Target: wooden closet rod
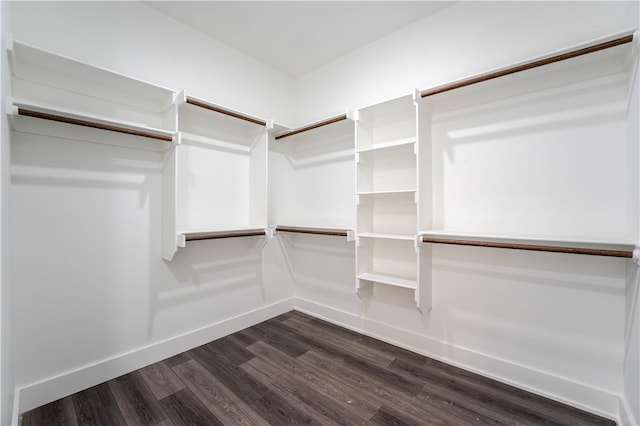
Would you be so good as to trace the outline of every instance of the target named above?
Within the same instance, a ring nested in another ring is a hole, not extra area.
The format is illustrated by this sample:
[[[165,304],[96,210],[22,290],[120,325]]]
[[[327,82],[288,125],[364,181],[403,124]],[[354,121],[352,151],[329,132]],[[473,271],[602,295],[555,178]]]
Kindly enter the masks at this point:
[[[162,141],[171,142],[173,140],[171,136],[127,128],[125,127],[79,119],[73,118],[55,114],[41,112],[19,107],[18,110],[18,114],[21,115],[71,124],[93,128],[112,131],[160,140]]]
[[[292,227],[281,226],[277,226],[275,230],[279,232],[300,233],[322,235],[337,236],[342,236],[347,237],[348,234],[346,230],[338,230],[330,229],[314,228]]]
[[[229,110],[208,103],[186,96],[186,103],[226,115],[246,121],[263,126],[267,125],[266,121],[261,120]]]
[[[571,51],[537,60],[497,71],[462,80],[434,88],[424,90],[420,93],[422,98],[467,86],[497,78],[561,61],[584,55],[628,43],[633,41],[633,34],[629,34],[614,39]]]
[[[292,130],[289,131],[276,136],[275,135],[275,140],[277,140],[292,136],[307,131],[311,130],[337,122],[342,121],[347,119],[347,113],[311,124],[307,126]]]
[[[629,258],[633,258],[633,251],[623,250],[599,249],[559,246],[537,245],[530,244],[510,243],[483,241],[450,239],[436,238],[425,236],[421,240],[426,243],[446,244],[485,247],[524,250],[560,253],[565,253],[602,256]]]
[[[218,231],[212,232],[190,233],[185,233],[185,240],[187,241],[204,240],[213,239],[232,238],[236,237],[257,236],[266,236],[266,230],[248,230],[246,231]]]

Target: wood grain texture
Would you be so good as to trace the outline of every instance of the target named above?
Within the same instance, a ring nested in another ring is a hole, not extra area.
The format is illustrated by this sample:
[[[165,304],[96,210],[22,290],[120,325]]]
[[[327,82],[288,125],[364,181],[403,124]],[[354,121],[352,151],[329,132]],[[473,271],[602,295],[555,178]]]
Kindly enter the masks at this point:
[[[162,399],[167,396],[184,388],[185,388],[185,384],[179,379],[166,361],[162,361],[143,368],[139,370],[141,376],[156,399]]]
[[[614,425],[613,421],[581,411],[557,402],[351,331],[301,313],[293,311],[128,374],[25,413],[22,418],[22,426],[61,425],[296,425],[563,425],[569,426]]]
[[[133,424],[154,425],[166,424],[168,417],[154,396],[146,385],[139,371],[135,371],[131,373],[117,378],[108,382],[108,384],[119,408],[127,424]]]

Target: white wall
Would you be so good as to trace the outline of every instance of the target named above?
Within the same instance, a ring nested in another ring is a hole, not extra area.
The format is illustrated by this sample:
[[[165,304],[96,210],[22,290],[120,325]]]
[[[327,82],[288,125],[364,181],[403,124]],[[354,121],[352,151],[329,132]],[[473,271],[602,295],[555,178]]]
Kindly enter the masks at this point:
[[[377,286],[370,300],[355,297],[353,244],[334,237],[281,236],[259,251],[247,239],[199,242],[179,251],[171,264],[160,260],[160,154],[17,133],[12,136],[13,183],[11,192],[13,289],[16,386],[26,390],[23,410],[121,373],[140,364],[234,327],[216,329],[210,326],[232,320],[235,315],[265,308],[263,316],[287,308],[295,279],[299,308],[414,349],[605,414],[614,413],[613,402],[623,388],[625,285],[625,261],[613,259],[584,259],[577,256],[447,247],[434,248],[434,309],[423,317],[417,312],[411,291]],[[36,3],[22,2],[10,4],[15,38],[175,89],[186,88],[197,96],[279,122],[305,123],[343,112],[346,107],[361,106],[524,59],[637,25],[632,3],[582,3],[462,2],[293,81],[137,3]],[[163,352],[152,349],[177,340]],[[180,338],[194,332],[194,339]]]
[[[10,148],[9,127],[6,114],[6,104],[4,101],[1,106],[0,119],[0,216],[0,424],[7,425],[11,422],[14,398],[13,341],[12,343],[13,329],[12,306],[10,278],[9,270],[10,264],[10,242],[9,238],[10,228],[10,212],[9,208],[10,196]],[[5,46],[6,34],[9,30],[8,4],[3,1],[0,5],[0,45]],[[9,92],[10,84],[9,66],[6,55],[2,55],[0,75],[1,93],[5,94]]]
[[[301,246],[295,257],[296,294],[301,309],[444,360],[608,416],[618,415],[618,398],[623,392],[626,260],[445,246],[433,247],[433,310],[421,316],[415,306],[412,291],[377,285],[370,300],[347,296],[353,287],[352,255],[342,254],[338,263],[336,254],[350,249],[345,244],[316,242],[313,250],[309,238],[303,243],[296,240],[290,246]],[[346,107],[368,105],[408,93],[518,62],[639,26],[637,4],[633,2],[461,2],[304,75],[295,81],[297,122],[309,122],[340,112]],[[616,193],[622,228],[612,236],[618,237],[637,228],[626,223],[624,194]],[[624,168],[624,136],[619,140],[622,180],[634,174]],[[638,360],[633,350],[626,356],[630,367]],[[327,266],[336,264],[338,269],[328,276]],[[330,291],[317,291],[331,281]]]
[[[498,68],[626,29],[638,26],[637,2],[523,2],[519,1],[503,2],[463,1],[408,26],[296,79],[295,84],[296,122],[301,123],[310,122],[342,112],[346,108],[360,107],[412,93],[415,88],[424,89]]]
[[[260,251],[254,238],[195,242],[178,252],[172,262],[162,261],[160,249],[161,189],[162,153],[14,132],[11,136],[12,163],[11,208],[11,266],[16,278],[12,283],[14,312],[15,386],[21,390],[21,412],[200,344],[292,308],[293,286],[277,246],[271,243]],[[192,94],[257,116],[287,120],[291,109],[289,79],[171,20],[138,2],[97,2],[39,3],[17,2],[9,4],[15,39],[175,89],[187,88]]]
[[[64,55],[176,90],[186,89],[191,95],[268,120],[273,118],[276,122],[289,123],[292,119],[292,87],[290,78],[200,33],[181,24],[138,2],[11,2],[14,39]]]

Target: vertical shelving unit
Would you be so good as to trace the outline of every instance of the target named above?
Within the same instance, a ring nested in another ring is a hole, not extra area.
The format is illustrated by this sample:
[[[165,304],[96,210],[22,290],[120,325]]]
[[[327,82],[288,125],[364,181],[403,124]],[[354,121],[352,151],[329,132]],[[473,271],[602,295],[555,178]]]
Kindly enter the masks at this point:
[[[169,148],[175,141],[176,128],[175,91],[117,73],[20,42],[11,40],[7,48],[12,73],[11,86],[12,96],[8,110],[13,128],[18,131],[90,142],[117,145],[131,148],[161,151]]]
[[[271,123],[188,95],[182,91],[178,97],[178,118],[179,142],[174,151],[167,155],[163,175],[164,194],[163,201],[163,257],[168,260],[172,259],[178,247],[185,247],[186,241],[260,235],[268,235],[267,224],[267,158],[269,131]]]
[[[430,293],[422,287],[420,277],[420,255],[417,237],[418,229],[418,175],[419,165],[418,128],[416,107],[413,96],[406,96],[391,101],[360,109],[357,114],[356,131],[356,186],[357,204],[356,289],[359,295],[365,296],[372,292],[374,284],[389,285],[413,290],[418,308],[424,311],[430,308]]]

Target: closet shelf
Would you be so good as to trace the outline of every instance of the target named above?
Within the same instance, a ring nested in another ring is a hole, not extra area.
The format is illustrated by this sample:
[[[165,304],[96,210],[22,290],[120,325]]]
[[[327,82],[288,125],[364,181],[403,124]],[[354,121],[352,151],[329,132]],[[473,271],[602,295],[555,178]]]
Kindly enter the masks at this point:
[[[346,113],[338,116],[333,117],[317,122],[295,129],[290,130],[275,136],[275,140],[279,140],[290,137],[295,135],[322,127],[348,119],[348,115]]]
[[[85,114],[75,111],[27,101],[14,99],[12,102],[12,108],[11,112],[12,117],[23,116],[59,122],[69,124],[121,133],[173,143],[175,133],[165,130],[148,127],[140,124],[123,121],[114,120],[107,118],[89,114]],[[18,130],[28,131],[22,128],[14,121],[14,127]]]
[[[374,282],[398,287],[411,289],[416,290],[418,286],[417,284],[417,280],[415,280],[404,278],[398,276],[382,274],[374,273],[364,273],[357,275],[357,279],[362,280]]]
[[[20,80],[34,82],[48,88],[53,87],[95,98],[97,92],[99,98],[120,104],[133,106],[140,109],[159,113],[165,111],[173,104],[175,92],[171,90],[160,86],[70,58],[14,40],[10,38],[7,50],[13,76]]]
[[[365,191],[357,192],[357,195],[371,196],[380,195],[407,194],[415,194],[418,190],[414,188],[415,189],[407,189],[389,190],[369,191]]]
[[[469,233],[463,233],[443,231],[430,231],[421,233],[422,242],[426,243],[460,245],[497,248],[562,253],[628,258],[636,258],[637,243],[627,240],[597,240],[575,239],[568,238],[564,239],[536,237],[509,236],[484,235]]]
[[[275,232],[301,233],[321,235],[338,236],[348,237],[352,230],[348,229],[333,228],[309,227],[287,226],[279,225],[275,227]]]
[[[214,239],[254,236],[265,236],[269,234],[265,228],[240,228],[238,229],[231,229],[219,230],[203,231],[183,232],[179,234],[184,236],[185,241],[190,241]]]
[[[195,97],[186,95],[183,91],[179,97],[183,98],[183,102],[192,105],[232,117],[258,125],[263,127],[269,124],[267,121],[244,114],[209,102]]]
[[[415,235],[400,234],[376,233],[369,232],[367,233],[358,233],[357,236],[363,238],[387,239],[393,240],[410,241],[415,241]]]
[[[419,95],[423,98],[446,92],[468,86],[498,78],[562,61],[574,58],[632,42],[634,37],[634,34],[627,34],[622,36],[609,40],[573,50],[569,50],[561,53],[545,57],[483,74],[468,78],[456,81],[443,85],[421,91]]]
[[[411,137],[412,138],[407,138],[380,143],[377,143],[370,147],[359,149],[355,152],[360,153],[376,151],[408,145],[415,145],[417,138]]]

